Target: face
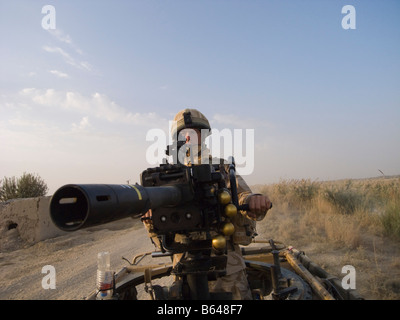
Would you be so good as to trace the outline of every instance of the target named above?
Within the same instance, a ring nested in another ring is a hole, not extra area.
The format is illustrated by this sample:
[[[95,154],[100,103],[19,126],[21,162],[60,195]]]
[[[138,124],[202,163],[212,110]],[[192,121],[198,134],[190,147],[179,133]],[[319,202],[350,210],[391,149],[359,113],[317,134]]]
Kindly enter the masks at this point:
[[[200,145],[201,143],[201,134],[200,130],[196,129],[193,129],[187,128],[180,131],[179,134],[178,140],[181,141],[186,141],[186,144],[196,145]]]

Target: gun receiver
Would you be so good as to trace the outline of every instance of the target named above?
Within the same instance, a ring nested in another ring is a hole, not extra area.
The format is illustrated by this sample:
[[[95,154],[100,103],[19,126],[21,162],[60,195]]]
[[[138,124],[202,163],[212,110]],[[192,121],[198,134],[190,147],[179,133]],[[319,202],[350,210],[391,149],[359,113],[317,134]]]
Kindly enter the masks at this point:
[[[77,184],[71,184],[63,186],[54,193],[50,203],[50,217],[57,227],[65,231],[72,231],[109,222],[131,216],[142,215],[151,209],[154,230],[159,236],[175,233],[186,233],[196,231],[202,231],[219,230],[224,209],[218,199],[219,192],[223,191],[227,192],[225,181],[222,176],[219,165],[204,164],[190,167],[179,164],[163,164],[158,167],[145,170],[141,175],[141,185]],[[230,194],[227,201],[230,202]]]

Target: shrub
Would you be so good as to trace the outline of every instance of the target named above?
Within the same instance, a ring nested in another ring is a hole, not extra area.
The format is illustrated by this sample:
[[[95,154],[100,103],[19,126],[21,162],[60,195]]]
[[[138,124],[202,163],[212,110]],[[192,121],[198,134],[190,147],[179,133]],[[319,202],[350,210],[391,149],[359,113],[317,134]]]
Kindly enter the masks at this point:
[[[5,177],[3,181],[0,181],[1,182],[0,193],[0,199],[1,201],[5,201],[11,199],[18,198],[18,190],[16,178],[14,177],[9,178]]]
[[[384,211],[380,217],[380,220],[382,224],[385,234],[391,237],[395,238],[400,239],[400,199],[396,199],[398,200],[392,201],[385,206]]]
[[[302,205],[307,205],[311,204],[311,201],[317,196],[319,192],[320,185],[319,183],[314,181],[314,182],[308,179],[304,179],[300,180],[297,180],[293,182],[292,187],[292,195],[295,201],[300,203]]]
[[[365,194],[355,189],[351,188],[351,181],[347,181],[344,186],[338,186],[336,185],[330,188],[325,190],[324,197],[331,205],[333,205],[338,212],[344,214],[353,214],[357,209],[361,209],[365,204]]]
[[[6,201],[11,199],[20,198],[26,198],[43,196],[47,193],[48,189],[47,184],[39,176],[24,172],[24,173],[21,177],[17,179],[14,177],[9,178],[5,177],[1,182],[0,187],[0,201]]]
[[[268,195],[271,199],[277,203],[286,203],[289,207],[298,208],[303,208],[309,206],[314,198],[319,194],[320,187],[320,183],[306,179],[296,180],[282,180],[278,183],[274,184],[271,186],[264,186],[261,188],[259,188],[259,192]]]

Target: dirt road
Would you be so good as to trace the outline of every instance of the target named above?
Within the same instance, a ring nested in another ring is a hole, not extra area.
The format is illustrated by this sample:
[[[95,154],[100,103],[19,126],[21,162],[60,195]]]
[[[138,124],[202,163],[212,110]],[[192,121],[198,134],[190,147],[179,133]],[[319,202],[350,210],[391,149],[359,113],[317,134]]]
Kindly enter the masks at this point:
[[[22,246],[4,251],[0,253],[0,299],[46,299],[81,299],[95,289],[97,264],[97,253],[103,251],[109,251],[111,255],[111,265],[115,272],[128,263],[120,258],[124,256],[130,260],[133,256],[142,252],[151,251],[155,248],[151,243],[140,221],[128,218],[109,224],[77,231],[61,237],[46,240],[31,246]],[[54,266],[56,275],[56,289],[43,289],[42,282],[47,273],[42,273],[42,268],[47,265]],[[159,259],[148,258],[153,260],[152,263],[159,263]]]

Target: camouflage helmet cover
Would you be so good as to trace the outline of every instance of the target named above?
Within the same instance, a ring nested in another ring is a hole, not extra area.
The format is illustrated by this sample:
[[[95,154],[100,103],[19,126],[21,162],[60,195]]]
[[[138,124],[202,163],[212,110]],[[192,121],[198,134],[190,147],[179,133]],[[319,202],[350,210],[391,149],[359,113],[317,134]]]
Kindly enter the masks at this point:
[[[208,135],[210,132],[211,128],[208,120],[201,112],[196,109],[191,109],[187,108],[180,111],[175,115],[171,129],[171,135],[174,137],[175,134],[179,134],[180,131],[185,128],[204,129],[208,129]]]

